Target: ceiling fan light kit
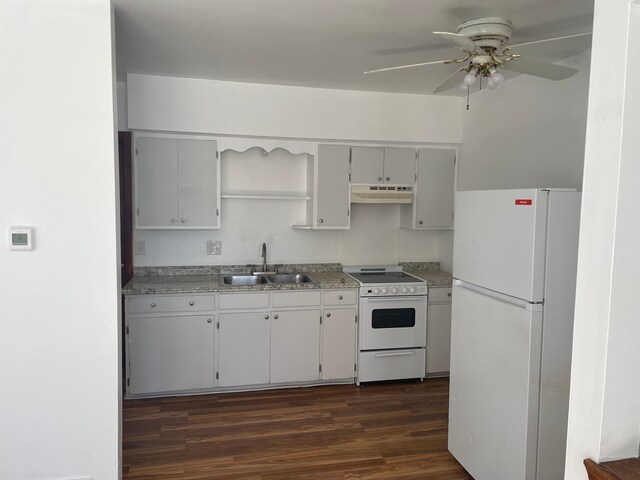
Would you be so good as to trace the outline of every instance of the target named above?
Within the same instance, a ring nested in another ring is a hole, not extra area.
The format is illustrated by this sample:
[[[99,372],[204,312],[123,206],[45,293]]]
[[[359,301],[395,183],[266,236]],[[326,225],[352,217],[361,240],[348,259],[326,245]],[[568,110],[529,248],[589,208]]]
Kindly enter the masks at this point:
[[[591,33],[578,34],[534,41],[505,47],[512,35],[512,25],[509,19],[501,17],[484,17],[463,22],[457,25],[455,32],[432,32],[455,47],[466,54],[461,58],[443,60],[382,68],[363,72],[368,74],[438,64],[466,64],[435,89],[433,93],[438,93],[457,87],[468,94],[472,85],[479,83],[481,88],[483,77],[487,80],[486,86],[492,90],[506,80],[500,68],[515,72],[553,80],[562,80],[572,76],[579,71],[576,69],[538,60],[523,58],[518,54],[511,53],[512,48],[525,45],[530,46],[547,45],[551,42],[560,42],[564,41],[585,43],[581,51],[589,49]],[[461,80],[461,72],[467,72]]]

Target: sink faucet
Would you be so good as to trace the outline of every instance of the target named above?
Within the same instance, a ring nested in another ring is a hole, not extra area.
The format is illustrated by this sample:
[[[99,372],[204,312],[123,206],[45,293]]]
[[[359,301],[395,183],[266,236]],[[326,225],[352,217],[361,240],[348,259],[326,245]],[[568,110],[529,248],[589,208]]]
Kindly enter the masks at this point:
[[[266,243],[263,243],[262,245],[262,249],[261,256],[263,259],[263,266],[262,270],[263,272],[267,272],[267,248]]]

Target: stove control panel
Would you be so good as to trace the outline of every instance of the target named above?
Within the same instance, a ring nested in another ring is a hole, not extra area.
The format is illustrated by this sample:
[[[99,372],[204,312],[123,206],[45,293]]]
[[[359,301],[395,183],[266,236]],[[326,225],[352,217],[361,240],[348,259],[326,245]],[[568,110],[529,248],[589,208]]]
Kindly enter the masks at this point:
[[[360,287],[360,296],[368,297],[387,296],[404,296],[427,295],[427,286],[422,284],[420,285],[410,285],[402,286],[398,285],[394,286]]]

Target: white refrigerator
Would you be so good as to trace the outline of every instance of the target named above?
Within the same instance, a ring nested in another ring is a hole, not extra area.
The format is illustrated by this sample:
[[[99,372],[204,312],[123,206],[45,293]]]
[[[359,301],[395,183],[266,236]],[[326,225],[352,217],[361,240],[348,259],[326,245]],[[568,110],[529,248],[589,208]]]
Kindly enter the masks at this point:
[[[471,191],[457,192],[454,239],[449,430],[449,450],[475,480],[559,480],[563,478],[565,454],[580,206],[581,193],[570,189],[519,189],[515,190]]]

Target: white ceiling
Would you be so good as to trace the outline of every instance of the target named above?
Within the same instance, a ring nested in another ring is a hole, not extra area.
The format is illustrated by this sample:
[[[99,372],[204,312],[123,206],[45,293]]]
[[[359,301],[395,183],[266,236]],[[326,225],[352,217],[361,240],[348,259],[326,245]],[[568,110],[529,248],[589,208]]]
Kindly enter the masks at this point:
[[[118,79],[125,80],[127,72],[263,83],[392,92],[430,93],[458,67],[450,65],[437,65],[362,76],[362,70],[457,57],[458,53],[431,35],[432,31],[452,31],[460,21],[483,16],[503,16],[512,19],[514,33],[510,43],[514,44],[564,35],[592,31],[593,0],[411,0],[115,0]],[[555,60],[576,52],[564,51],[558,52],[551,49],[545,53],[545,58]]]

